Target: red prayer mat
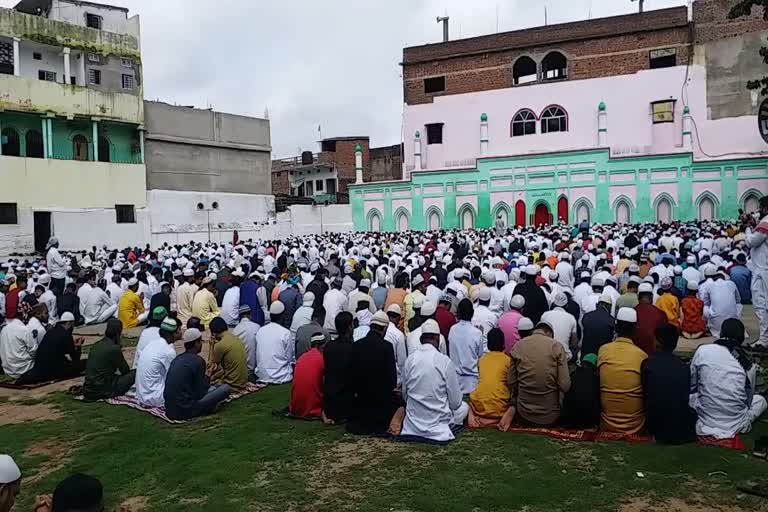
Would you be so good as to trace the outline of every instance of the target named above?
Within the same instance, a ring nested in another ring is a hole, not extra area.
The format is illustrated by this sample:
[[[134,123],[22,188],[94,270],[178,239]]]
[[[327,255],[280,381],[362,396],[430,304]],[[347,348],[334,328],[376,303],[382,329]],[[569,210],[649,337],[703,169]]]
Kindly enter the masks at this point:
[[[551,437],[566,441],[623,441],[635,444],[644,444],[654,442],[654,437],[636,434],[624,434],[593,430],[568,430],[557,427],[531,427],[513,426],[506,432],[540,435]],[[729,449],[747,450],[739,434],[735,437],[728,439],[719,439],[709,436],[698,436],[697,445],[712,446]],[[495,428],[494,424],[479,428]]]

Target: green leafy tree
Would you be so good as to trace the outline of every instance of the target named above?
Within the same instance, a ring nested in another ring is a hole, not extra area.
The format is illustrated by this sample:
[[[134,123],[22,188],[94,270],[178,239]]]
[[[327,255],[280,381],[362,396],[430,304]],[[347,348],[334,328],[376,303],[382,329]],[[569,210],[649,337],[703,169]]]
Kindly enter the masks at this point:
[[[762,10],[763,19],[768,20],[768,0],[740,0],[729,10],[728,19],[734,19],[751,16],[753,9]],[[760,89],[761,95],[768,96],[768,76],[765,76],[758,80],[750,80],[747,84],[747,89],[752,90]],[[765,64],[768,64],[768,47],[762,46],[759,52]]]

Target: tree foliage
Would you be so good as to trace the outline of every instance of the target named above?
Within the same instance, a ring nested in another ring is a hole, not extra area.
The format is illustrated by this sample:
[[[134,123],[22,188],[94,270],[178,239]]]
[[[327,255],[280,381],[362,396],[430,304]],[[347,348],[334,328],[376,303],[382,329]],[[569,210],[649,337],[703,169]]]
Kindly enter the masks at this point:
[[[733,19],[752,16],[752,9],[758,10],[762,9],[763,19],[768,20],[768,0],[740,0],[729,10],[728,18]],[[768,96],[768,76],[765,76],[758,80],[750,80],[747,84],[747,89],[752,90],[760,89],[762,95]],[[764,63],[768,65],[768,47],[762,46],[759,52]]]

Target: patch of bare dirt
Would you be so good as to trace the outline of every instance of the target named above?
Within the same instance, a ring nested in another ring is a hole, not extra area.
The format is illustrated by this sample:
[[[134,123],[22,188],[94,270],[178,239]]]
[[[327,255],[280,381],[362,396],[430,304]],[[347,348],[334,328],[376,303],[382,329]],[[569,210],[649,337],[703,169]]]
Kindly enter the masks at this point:
[[[626,502],[620,506],[619,512],[764,512],[768,511],[768,504],[763,503],[755,505],[751,504],[745,508],[739,505],[721,504],[706,502],[700,498],[695,498],[691,500],[685,500],[674,498],[661,501],[653,501],[647,498],[636,498]]]
[[[74,443],[53,439],[30,446],[24,453],[25,457],[45,457],[46,459],[35,469],[35,474],[27,478],[25,476],[25,482],[34,483],[65,467],[70,461]]]
[[[148,498],[145,496],[136,496],[127,499],[122,502],[117,508],[117,512],[139,512],[145,509],[147,504]]]
[[[14,424],[29,422],[53,420],[59,419],[63,417],[63,413],[58,409],[48,404],[41,404],[19,405],[7,402],[0,404],[0,426]]]

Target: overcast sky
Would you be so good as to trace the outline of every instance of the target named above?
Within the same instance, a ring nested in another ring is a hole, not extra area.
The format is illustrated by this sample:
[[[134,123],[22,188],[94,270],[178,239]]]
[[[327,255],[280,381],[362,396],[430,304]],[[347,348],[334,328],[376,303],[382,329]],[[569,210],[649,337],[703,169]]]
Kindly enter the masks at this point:
[[[637,3],[625,0],[294,0],[112,0],[111,4],[124,6],[141,16],[145,98],[186,105],[209,106],[221,111],[262,117],[268,108],[272,131],[273,157],[294,156],[301,150],[317,150],[318,125],[322,126],[322,136],[369,135],[373,146],[396,144],[401,140],[402,89],[400,64],[403,47],[439,41],[443,35],[435,17],[447,13],[451,18],[451,39],[474,36],[501,31],[544,25],[545,4],[550,24],[637,11]],[[647,10],[687,4],[688,0],[645,0]],[[0,0],[0,6],[13,6],[16,0]]]

